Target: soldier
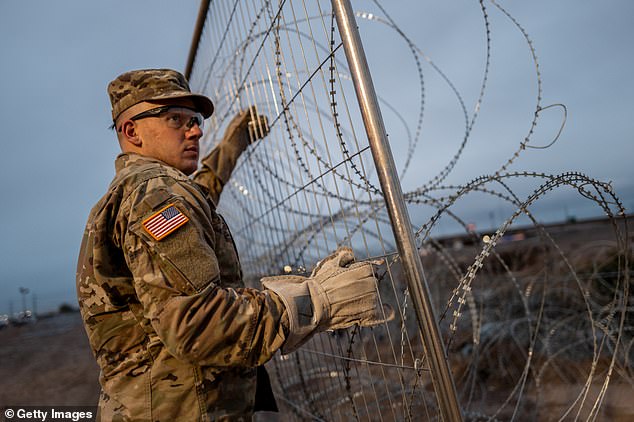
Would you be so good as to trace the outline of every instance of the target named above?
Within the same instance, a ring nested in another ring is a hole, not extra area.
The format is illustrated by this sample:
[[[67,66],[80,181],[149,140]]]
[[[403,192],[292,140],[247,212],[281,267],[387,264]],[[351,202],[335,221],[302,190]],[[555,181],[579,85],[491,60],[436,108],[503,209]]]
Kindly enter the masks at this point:
[[[277,410],[263,365],[279,349],[286,354],[298,348],[316,332],[359,324],[366,327],[384,321],[384,310],[379,306],[373,264],[354,261],[351,249],[343,247],[319,263],[309,277],[291,276],[264,277],[262,290],[245,288],[236,249],[227,224],[216,211],[216,204],[240,154],[256,139],[264,137],[268,130],[266,118],[257,114],[254,107],[235,116],[219,145],[199,163],[199,145],[205,119],[214,112],[212,101],[205,96],[192,93],[183,75],[167,68],[125,72],[108,85],[114,126],[122,152],[115,160],[116,174],[107,192],[90,212],[81,247],[77,271],[77,292],[83,320],[94,355],[100,367],[101,392],[98,419],[105,421],[164,421],[249,420],[256,410]]]

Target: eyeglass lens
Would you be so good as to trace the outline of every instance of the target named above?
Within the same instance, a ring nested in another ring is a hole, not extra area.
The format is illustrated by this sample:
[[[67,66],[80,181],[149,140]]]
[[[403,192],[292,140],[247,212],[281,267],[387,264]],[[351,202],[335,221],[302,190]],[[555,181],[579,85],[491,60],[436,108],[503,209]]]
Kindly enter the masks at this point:
[[[185,108],[179,108],[177,109],[171,109],[166,112],[165,117],[168,127],[176,129],[182,128],[184,125],[187,129],[191,129],[195,124],[199,126],[200,129],[203,129],[204,123],[204,118],[201,113],[195,112]]]

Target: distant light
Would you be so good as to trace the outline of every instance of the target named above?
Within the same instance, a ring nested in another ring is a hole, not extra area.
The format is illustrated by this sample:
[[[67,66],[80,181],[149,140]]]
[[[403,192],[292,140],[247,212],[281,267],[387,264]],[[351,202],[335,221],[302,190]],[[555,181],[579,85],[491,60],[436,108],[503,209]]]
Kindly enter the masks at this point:
[[[485,235],[482,237],[482,241],[486,244],[490,243],[491,239],[489,235]]]
[[[286,265],[285,267],[284,265],[284,272],[287,273],[287,274],[292,272],[292,267],[290,265]]]
[[[242,193],[246,196],[247,194],[248,196],[248,190],[245,188]]]

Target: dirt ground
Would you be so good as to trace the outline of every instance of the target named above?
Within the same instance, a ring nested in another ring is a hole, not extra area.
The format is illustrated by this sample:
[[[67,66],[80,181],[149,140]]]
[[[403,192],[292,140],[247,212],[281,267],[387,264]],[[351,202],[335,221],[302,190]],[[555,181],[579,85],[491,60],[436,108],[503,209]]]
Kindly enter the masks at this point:
[[[28,406],[97,406],[99,391],[98,377],[99,373],[98,367],[91,353],[79,313],[67,313],[40,320],[33,324],[16,327],[11,326],[0,330],[0,407],[17,405]]]
[[[547,367],[537,347],[533,356],[533,370],[547,369],[540,376],[540,387],[533,392],[534,385],[527,384],[522,408],[516,421],[586,420],[597,398],[604,379],[605,366],[598,365],[593,372],[594,376],[585,393],[580,395],[594,363],[569,353],[558,355],[558,350],[565,351],[569,342],[575,342],[589,325],[579,324],[587,318],[585,303],[580,314],[571,313],[579,295],[576,289],[568,296],[559,293],[557,281],[566,282],[569,271],[567,267],[557,272],[560,257],[547,255],[555,249],[543,249],[536,234],[525,229],[523,240],[503,242],[497,249],[509,268],[486,267],[495,260],[486,261],[482,278],[489,284],[477,286],[481,302],[487,304],[479,314],[480,321],[485,321],[478,333],[482,349],[478,364],[474,366],[469,347],[471,339],[469,319],[466,324],[463,341],[456,337],[451,356],[464,356],[462,361],[453,361],[454,374],[477,372],[483,389],[472,389],[481,396],[481,405],[471,407],[476,411],[491,415],[510,394],[508,390],[495,391],[497,386],[506,385],[502,376],[497,380],[494,374],[516,372],[509,385],[516,385],[518,372],[525,368],[527,344],[521,330],[507,331],[496,328],[495,322],[520,320],[515,309],[504,294],[509,290],[503,282],[507,271],[513,271],[515,283],[537,279],[545,262],[551,261],[548,287],[552,293],[545,308],[540,327],[552,348]],[[0,406],[95,406],[99,400],[98,368],[90,351],[79,313],[67,313],[40,320],[36,324],[0,329]],[[567,225],[549,227],[549,232],[582,279],[601,279],[605,283],[595,285],[604,289],[614,277],[614,270],[604,258],[604,251],[614,246],[605,240],[615,238],[607,219]],[[631,367],[627,363],[616,365],[596,420],[615,422],[634,421],[634,406]],[[280,362],[279,403],[283,405],[285,397],[300,405],[305,403],[310,382],[298,389],[294,358]],[[434,280],[432,297],[444,298],[455,284],[442,281],[452,277],[444,261],[434,266],[434,262],[425,262],[428,277]],[[458,264],[468,265],[482,245],[471,245],[463,238],[445,239],[446,247]],[[333,377],[332,365],[306,354],[308,373],[319,375],[322,362],[327,377]],[[321,388],[329,384],[319,382],[312,385],[317,396],[345,396],[346,390]],[[630,336],[624,344],[631,348],[632,318],[628,313],[623,333]],[[597,289],[593,299],[598,304],[606,296],[611,301],[613,292]],[[382,372],[375,377],[373,373],[361,371],[368,378],[357,378],[358,382],[386,379]],[[416,319],[411,317],[405,325],[410,332],[417,332]],[[509,405],[511,413],[498,415],[496,420],[511,420],[514,407]],[[392,333],[396,343],[401,337],[401,325],[392,325],[397,331]],[[353,343],[342,337],[341,350],[346,350]],[[595,323],[602,321],[603,315],[599,308],[594,315]],[[323,409],[333,408],[332,400],[324,400]],[[584,356],[593,350],[587,346],[578,352]],[[580,402],[580,396],[585,403],[581,410],[572,405]],[[561,316],[576,315],[564,324]],[[342,400],[344,411],[351,411],[350,405]],[[393,298],[393,303],[403,303],[403,298]],[[384,343],[380,332],[376,331],[379,342]],[[391,362],[387,356],[379,361]],[[449,286],[444,291],[437,286]],[[424,261],[434,258],[431,253]],[[461,247],[455,249],[458,239]],[[375,358],[364,353],[359,355]]]
[[[25,406],[95,406],[98,401],[99,388],[98,381],[98,368],[89,349],[88,342],[78,313],[71,313],[40,320],[35,324],[18,327],[11,327],[0,330],[0,407],[20,405]],[[614,382],[610,387],[604,406],[604,410],[598,420],[623,421],[634,420],[634,411],[631,399],[631,385]],[[566,396],[574,392],[570,385],[566,386],[552,390],[549,398],[542,403],[543,410],[549,408],[556,409],[559,402],[569,403],[571,399]],[[547,417],[547,412],[531,420],[556,420]],[[558,410],[552,414],[562,415]]]

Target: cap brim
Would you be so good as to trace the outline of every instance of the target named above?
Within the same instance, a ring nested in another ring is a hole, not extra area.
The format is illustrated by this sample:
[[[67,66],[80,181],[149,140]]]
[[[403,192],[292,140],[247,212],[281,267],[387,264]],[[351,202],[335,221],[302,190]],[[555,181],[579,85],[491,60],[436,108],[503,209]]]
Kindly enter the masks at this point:
[[[194,102],[198,111],[205,117],[203,118],[209,118],[213,114],[214,108],[213,102],[207,97],[203,95],[198,94],[188,93],[183,92],[181,93],[173,93],[168,95],[162,96],[158,96],[151,99],[145,100],[146,101],[160,100],[180,98],[191,98]]]
[[[209,118],[213,114],[214,108],[213,102],[207,97],[202,95],[193,94],[192,98],[193,98],[199,110],[205,118]]]

